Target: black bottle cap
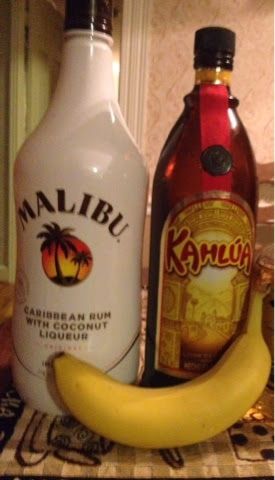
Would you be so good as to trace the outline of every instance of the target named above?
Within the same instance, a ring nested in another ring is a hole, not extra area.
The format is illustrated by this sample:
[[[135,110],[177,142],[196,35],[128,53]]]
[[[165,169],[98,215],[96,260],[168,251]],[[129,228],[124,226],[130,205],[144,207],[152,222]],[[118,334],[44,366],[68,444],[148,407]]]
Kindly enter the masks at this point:
[[[219,67],[230,70],[233,70],[233,59],[235,52],[235,42],[236,36],[234,32],[228,29],[221,27],[207,27],[196,31],[195,35],[194,54],[195,54],[194,63],[194,68],[214,68]]]
[[[83,29],[102,32],[108,35],[112,35],[112,0],[66,0],[66,8],[64,30],[77,29]]]

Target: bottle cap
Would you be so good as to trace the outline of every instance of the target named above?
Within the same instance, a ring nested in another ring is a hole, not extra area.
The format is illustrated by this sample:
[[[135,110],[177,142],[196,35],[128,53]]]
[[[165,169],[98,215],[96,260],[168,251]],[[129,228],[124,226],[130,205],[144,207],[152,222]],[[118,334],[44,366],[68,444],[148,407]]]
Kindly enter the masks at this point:
[[[220,27],[206,27],[196,31],[195,35],[194,54],[195,54],[194,63],[194,68],[215,68],[219,67],[230,70],[233,70],[233,59],[235,52],[235,42],[236,36],[234,32],[226,28]]]
[[[112,0],[66,0],[66,8],[64,30],[77,29],[85,29],[102,32],[108,35],[112,35]]]

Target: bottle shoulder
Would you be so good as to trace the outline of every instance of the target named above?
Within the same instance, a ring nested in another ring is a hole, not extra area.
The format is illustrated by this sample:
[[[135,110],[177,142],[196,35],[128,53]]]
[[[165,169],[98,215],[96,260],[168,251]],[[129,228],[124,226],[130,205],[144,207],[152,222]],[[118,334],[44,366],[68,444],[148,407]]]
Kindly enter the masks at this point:
[[[201,123],[199,97],[199,92],[196,87],[192,92],[184,97],[184,108],[181,114],[172,128],[165,142],[160,155],[159,163],[160,171],[172,159],[173,161],[176,154],[180,157],[187,158],[195,152],[198,154],[201,149]],[[254,155],[249,136],[244,124],[239,115],[237,108],[239,104],[239,100],[231,94],[229,94],[228,101],[227,115],[232,147],[236,144],[240,144],[240,147],[245,148],[247,156],[251,156],[254,161]]]
[[[125,164],[134,164],[144,171],[144,175],[148,174],[144,158],[133,139],[126,125],[119,108],[116,102],[108,101],[101,103],[86,111],[74,112],[70,115],[55,114],[55,111],[50,109],[36,128],[26,140],[20,150],[16,162],[16,166],[21,164],[33,166],[47,162],[48,168],[53,167],[58,168],[58,162],[72,161],[74,157],[79,165],[83,162],[90,165],[98,163],[101,159],[109,164],[113,162],[119,163],[118,159]]]
[[[203,168],[200,160],[202,152],[201,141],[201,126],[198,89],[184,98],[185,107],[181,115],[172,129],[162,150],[155,174],[154,181],[154,193],[157,197],[164,196],[165,202],[172,206],[183,197],[191,196],[201,191],[201,177]],[[230,135],[230,149],[233,159],[233,189],[247,199],[254,209],[256,185],[256,165],[253,150],[246,130],[237,112],[238,100],[231,95],[229,99],[227,113]],[[244,177],[247,181],[243,182]]]

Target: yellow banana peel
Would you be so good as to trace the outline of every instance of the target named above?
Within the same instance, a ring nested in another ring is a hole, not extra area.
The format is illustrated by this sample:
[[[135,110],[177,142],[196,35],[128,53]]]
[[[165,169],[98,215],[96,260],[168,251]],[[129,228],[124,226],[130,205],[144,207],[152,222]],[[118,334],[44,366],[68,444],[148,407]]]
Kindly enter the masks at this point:
[[[96,368],[68,354],[63,354],[54,359],[53,364],[57,389],[64,403],[68,409],[82,424],[101,435],[119,443],[140,448],[170,448],[188,445],[203,441],[225,430],[244,415],[249,408],[255,403],[263,391],[268,379],[271,364],[270,353],[263,339],[261,331],[262,301],[263,295],[255,291],[251,300],[246,331],[237,338],[214,367],[204,374],[182,385],[154,389],[122,384]]]

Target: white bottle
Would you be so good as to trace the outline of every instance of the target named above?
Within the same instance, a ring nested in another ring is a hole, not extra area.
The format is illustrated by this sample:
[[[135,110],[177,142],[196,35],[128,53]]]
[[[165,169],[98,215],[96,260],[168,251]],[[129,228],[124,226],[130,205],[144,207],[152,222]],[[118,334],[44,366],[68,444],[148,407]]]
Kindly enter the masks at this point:
[[[21,397],[33,408],[52,414],[61,412],[47,377],[49,360],[57,351],[66,351],[97,366],[115,378],[127,383],[134,382],[137,372],[139,347],[141,258],[148,175],[142,158],[125,124],[115,97],[112,69],[112,39],[110,35],[111,2],[105,0],[83,1],[67,0],[64,45],[59,79],[51,105],[39,126],[24,144],[16,160],[14,181],[17,224],[17,263],[15,309],[12,327],[14,350],[12,366],[14,382]]]

